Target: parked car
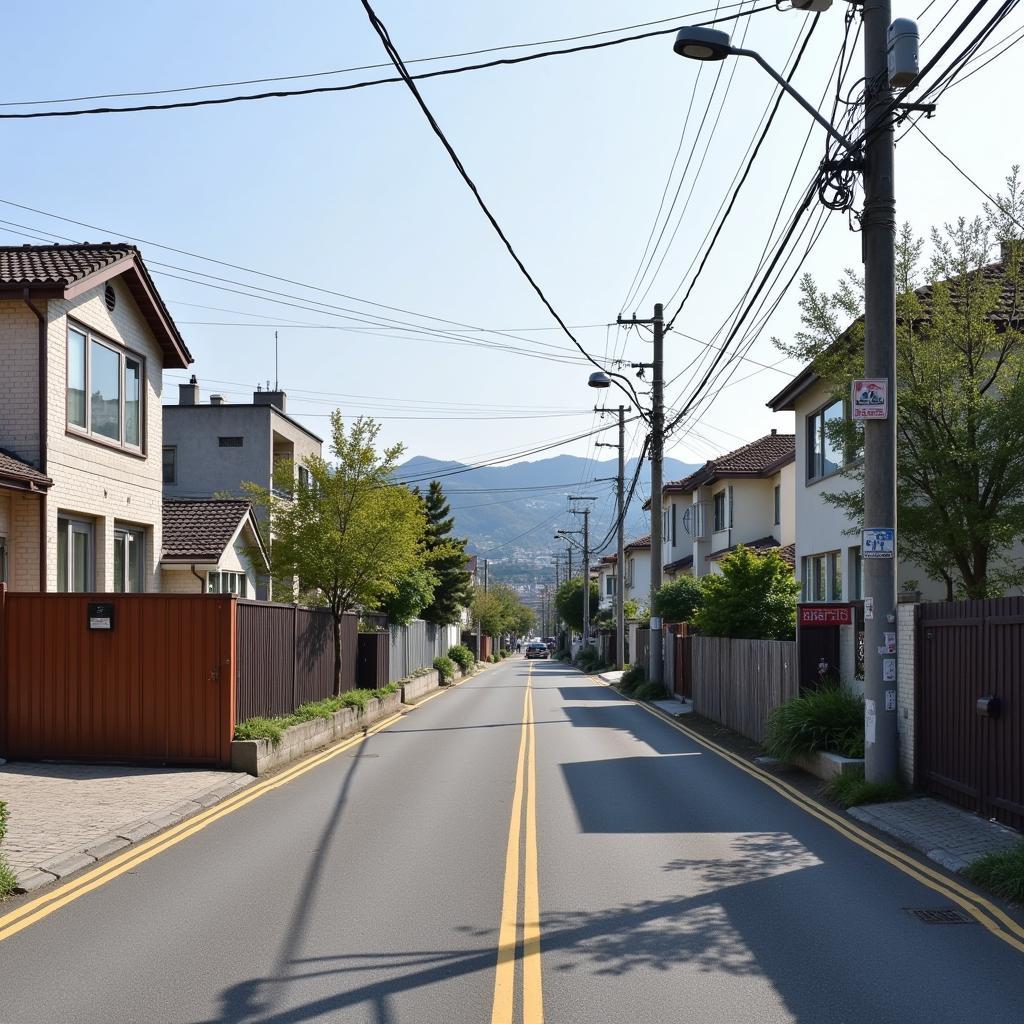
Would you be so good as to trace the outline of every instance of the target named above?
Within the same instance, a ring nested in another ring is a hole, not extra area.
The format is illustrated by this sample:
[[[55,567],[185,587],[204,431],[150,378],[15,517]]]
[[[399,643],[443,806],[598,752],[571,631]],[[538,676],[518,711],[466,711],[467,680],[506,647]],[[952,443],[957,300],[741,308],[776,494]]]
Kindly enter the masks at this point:
[[[541,641],[533,642],[527,644],[525,650],[525,658],[530,659],[547,659],[550,653],[546,644]]]
[[[545,637],[544,641],[550,653],[554,653],[557,648],[557,641],[555,637]]]

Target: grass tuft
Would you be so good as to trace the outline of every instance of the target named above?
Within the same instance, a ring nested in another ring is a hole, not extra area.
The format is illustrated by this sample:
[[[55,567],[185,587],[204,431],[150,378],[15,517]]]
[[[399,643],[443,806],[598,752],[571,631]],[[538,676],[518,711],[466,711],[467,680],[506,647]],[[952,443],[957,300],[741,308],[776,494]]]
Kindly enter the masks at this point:
[[[650,680],[641,683],[633,689],[632,695],[635,699],[645,701],[652,701],[661,700],[666,697],[666,691],[664,685],[656,681]]]
[[[0,853],[0,900],[6,899],[14,893],[18,883],[15,874],[6,861],[2,853]],[[0,842],[5,836],[9,815],[8,808],[6,802],[0,801]]]
[[[988,889],[993,893],[1019,903],[1024,903],[1024,841],[1009,850],[990,853],[971,864],[964,872],[969,880]]]
[[[905,786],[898,782],[876,783],[865,781],[862,772],[850,772],[834,777],[825,784],[824,791],[828,797],[846,808],[867,804],[891,802],[904,799],[909,795]]]
[[[864,757],[864,705],[861,697],[842,687],[827,687],[812,691],[784,703],[771,711],[766,724],[766,748],[772,756],[788,762],[801,755],[809,755],[817,751],[827,751],[853,758]]]

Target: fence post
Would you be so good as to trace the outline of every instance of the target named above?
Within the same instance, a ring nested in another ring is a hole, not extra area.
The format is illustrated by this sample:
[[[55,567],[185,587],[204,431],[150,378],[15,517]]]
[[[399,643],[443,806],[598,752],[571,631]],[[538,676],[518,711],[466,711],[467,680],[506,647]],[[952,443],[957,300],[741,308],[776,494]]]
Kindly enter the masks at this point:
[[[297,671],[298,649],[298,628],[297,624],[298,614],[298,607],[297,603],[293,603],[292,607],[293,613],[292,658],[292,699],[291,704],[293,711],[297,706]]]

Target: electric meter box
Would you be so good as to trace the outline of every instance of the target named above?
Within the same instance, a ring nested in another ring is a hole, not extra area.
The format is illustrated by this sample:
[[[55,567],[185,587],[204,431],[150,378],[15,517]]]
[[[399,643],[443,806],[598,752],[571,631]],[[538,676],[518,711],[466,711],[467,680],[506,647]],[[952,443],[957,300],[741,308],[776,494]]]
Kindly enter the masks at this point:
[[[900,18],[895,20],[889,25],[887,44],[889,85],[893,88],[904,88],[913,84],[917,79],[919,72],[919,31],[916,22],[910,19]]]

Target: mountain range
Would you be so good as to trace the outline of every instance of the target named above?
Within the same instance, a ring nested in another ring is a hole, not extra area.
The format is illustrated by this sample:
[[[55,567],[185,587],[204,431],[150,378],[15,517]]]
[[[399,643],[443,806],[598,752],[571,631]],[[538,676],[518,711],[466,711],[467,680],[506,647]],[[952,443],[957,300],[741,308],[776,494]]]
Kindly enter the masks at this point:
[[[401,465],[394,475],[398,480],[413,482],[424,491],[432,478],[442,483],[454,516],[456,536],[469,538],[468,552],[488,558],[493,578],[524,584],[550,579],[552,571],[551,552],[565,550],[565,544],[554,539],[556,529],[581,528],[582,517],[568,515],[568,495],[592,495],[599,500],[575,505],[591,507],[590,528],[592,547],[600,543],[612,528],[615,520],[614,481],[610,479],[617,474],[617,460],[594,461],[577,456],[563,455],[510,465],[475,468],[459,463],[418,456]],[[650,492],[650,464],[645,460],[626,519],[626,541],[649,532],[649,517],[641,508]],[[664,480],[680,479],[699,467],[668,458],[664,462]],[[636,470],[636,458],[626,462],[626,492]],[[613,541],[605,551],[615,551]]]

